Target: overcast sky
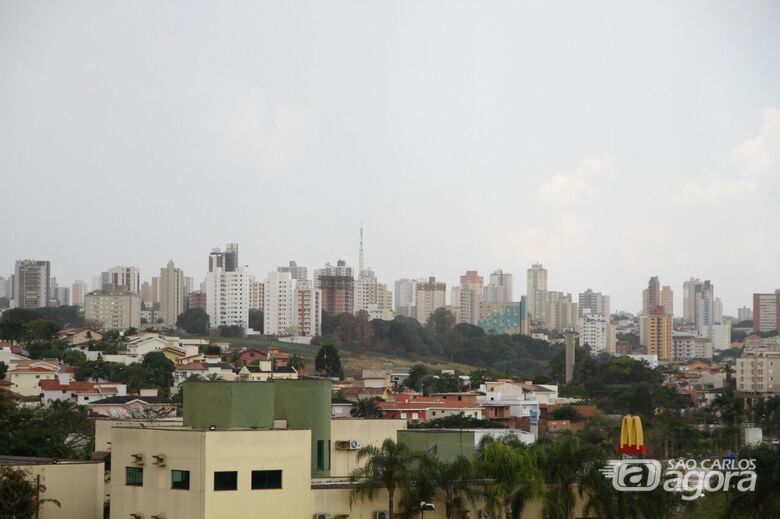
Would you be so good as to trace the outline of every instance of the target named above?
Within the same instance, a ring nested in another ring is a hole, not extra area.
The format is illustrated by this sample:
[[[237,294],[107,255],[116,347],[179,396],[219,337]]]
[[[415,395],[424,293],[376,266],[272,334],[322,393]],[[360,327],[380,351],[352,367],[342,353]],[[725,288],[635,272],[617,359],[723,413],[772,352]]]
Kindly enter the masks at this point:
[[[576,293],[589,287],[613,295],[613,309],[639,310],[642,290],[651,274],[675,288],[676,314],[681,314],[682,282],[690,276],[712,280],[728,314],[751,302],[751,292],[780,289],[780,1],[683,2],[355,1],[214,2],[4,1],[0,5],[0,194],[1,204],[0,275],[11,274],[16,258],[49,259],[60,283],[85,279],[115,265],[137,265],[148,279],[171,258],[196,280],[204,277],[210,248],[238,241],[241,259],[258,278],[292,258],[312,269],[341,258],[356,266],[360,220],[365,224],[366,261],[382,281],[434,275],[453,285],[463,271],[476,269],[486,276],[497,267],[515,274],[515,292],[525,292],[525,270],[536,260],[548,267],[550,289]]]

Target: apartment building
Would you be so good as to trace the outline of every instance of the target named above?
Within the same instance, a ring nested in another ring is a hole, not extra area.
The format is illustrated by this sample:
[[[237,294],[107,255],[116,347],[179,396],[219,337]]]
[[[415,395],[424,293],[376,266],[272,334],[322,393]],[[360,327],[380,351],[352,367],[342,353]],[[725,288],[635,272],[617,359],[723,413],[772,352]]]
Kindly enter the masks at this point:
[[[165,267],[160,269],[160,309],[159,316],[163,323],[169,326],[175,326],[178,316],[184,312],[186,304],[186,290],[184,284],[184,275],[183,271],[175,266],[173,260],[170,260]]]
[[[615,354],[615,336],[614,327],[605,316],[598,314],[585,313],[580,321],[580,345],[588,344],[593,354],[605,352]]]
[[[50,261],[27,260],[16,260],[14,273],[12,280],[10,307],[28,309],[48,307],[53,296],[50,283],[51,279]]]
[[[736,370],[736,388],[738,392],[747,394],[770,395],[780,394],[780,351],[770,351],[762,349],[744,353],[737,359]],[[778,375],[777,381],[774,376]]]
[[[249,295],[249,275],[247,266],[238,266],[238,244],[227,244],[226,252],[222,252],[218,247],[209,254],[209,271],[206,278],[206,312],[210,318],[210,324],[213,329],[222,326],[238,326],[248,329]]]
[[[84,312],[86,320],[99,323],[104,330],[124,330],[130,328],[139,328],[141,324],[141,300],[139,295],[130,291],[125,287],[117,287],[111,284],[106,284],[103,289],[91,292],[85,296]]]
[[[780,329],[780,290],[777,290],[773,293],[753,293],[753,328],[754,332],[768,332]]]
[[[335,266],[328,263],[324,268],[315,270],[314,279],[315,288],[320,289],[322,296],[322,310],[334,315],[345,313],[353,313],[355,306],[354,298],[355,296],[355,284],[352,267],[347,266],[345,260],[338,260]]]
[[[416,318],[421,324],[425,324],[432,313],[437,309],[446,306],[446,283],[442,282],[437,282],[435,277],[431,276],[427,282],[417,282],[415,288],[416,293],[415,297],[416,303]]]
[[[647,328],[647,353],[650,355],[657,355],[659,361],[663,362],[672,360],[672,331],[673,319],[671,315],[666,314],[664,308],[660,306],[656,306],[651,315],[646,316]]]

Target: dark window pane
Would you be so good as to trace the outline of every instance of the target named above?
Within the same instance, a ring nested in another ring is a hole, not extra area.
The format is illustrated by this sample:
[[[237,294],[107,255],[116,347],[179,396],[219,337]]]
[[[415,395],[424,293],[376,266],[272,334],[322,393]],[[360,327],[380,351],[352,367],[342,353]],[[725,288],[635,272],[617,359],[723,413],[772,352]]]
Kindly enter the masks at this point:
[[[143,468],[137,467],[126,467],[126,486],[143,486]]]
[[[252,489],[278,489],[282,488],[282,470],[257,470],[252,472]]]
[[[316,454],[317,458],[317,470],[324,470],[325,464],[324,440],[317,440],[317,452]]]
[[[216,491],[237,490],[237,471],[221,471],[214,473],[214,490]]]
[[[172,480],[171,489],[179,489],[188,490],[190,487],[190,472],[182,470],[172,470],[171,472]]]

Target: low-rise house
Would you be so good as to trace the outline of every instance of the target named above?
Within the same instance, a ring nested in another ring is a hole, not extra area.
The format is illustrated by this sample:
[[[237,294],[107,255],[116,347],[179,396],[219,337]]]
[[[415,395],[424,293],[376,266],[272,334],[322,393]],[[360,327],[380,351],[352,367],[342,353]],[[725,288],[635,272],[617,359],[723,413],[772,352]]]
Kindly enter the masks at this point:
[[[149,353],[161,351],[166,348],[173,346],[173,343],[159,336],[146,334],[140,337],[134,336],[127,345],[127,354],[142,357]]]
[[[354,402],[344,399],[339,398],[335,398],[331,400],[331,418],[350,418],[352,409],[354,405]]]
[[[70,401],[79,405],[83,405],[112,396],[122,396],[126,395],[127,389],[125,384],[114,382],[101,382],[95,383],[84,381],[76,381],[62,376],[57,379],[51,380],[44,380],[40,382],[41,398],[41,404],[47,405],[55,401]]]
[[[177,386],[189,379],[193,377],[198,377],[202,379],[219,379],[229,381],[239,378],[234,372],[234,367],[231,363],[221,361],[220,357],[213,358],[205,357],[203,360],[184,363],[177,363],[174,372],[174,385]]]
[[[296,370],[290,366],[275,366],[274,361],[262,361],[251,365],[245,365],[238,371],[238,379],[244,381],[266,381],[274,379],[298,379],[299,376]]]
[[[47,359],[35,360],[25,359],[23,360],[17,360],[10,363],[6,378],[11,384],[11,390],[23,397],[32,397],[40,394],[40,389],[39,382],[46,380],[55,380],[60,372],[61,366],[60,362],[56,359]]]
[[[118,419],[126,418],[139,419],[149,419],[176,416],[176,403],[168,398],[155,395],[150,396],[132,395],[112,396],[91,402],[86,406],[96,415]]]
[[[67,328],[58,332],[58,338],[67,341],[68,345],[72,347],[82,347],[86,346],[93,341],[98,341],[103,338],[103,334],[99,331],[93,328],[77,327],[79,328]]]
[[[362,372],[362,382],[364,387],[369,388],[384,388],[390,386],[391,384],[390,372],[383,369],[364,369]]]
[[[459,401],[455,399],[447,399],[440,397],[417,397],[404,393],[398,393],[393,402],[379,402],[378,406],[382,412],[382,418],[403,419],[423,422],[433,419],[459,415],[479,419],[483,419],[483,410],[476,402],[476,397],[473,401]]]

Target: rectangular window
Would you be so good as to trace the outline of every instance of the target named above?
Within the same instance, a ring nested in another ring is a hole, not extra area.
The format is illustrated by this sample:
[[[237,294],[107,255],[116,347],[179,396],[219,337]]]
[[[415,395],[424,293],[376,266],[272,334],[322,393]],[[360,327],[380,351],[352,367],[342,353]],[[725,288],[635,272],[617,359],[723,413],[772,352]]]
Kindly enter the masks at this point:
[[[126,486],[143,486],[143,468],[137,467],[126,467]]]
[[[254,470],[251,474],[251,489],[282,489],[282,470]]]
[[[183,470],[172,470],[171,473],[172,478],[171,487],[172,489],[176,489],[189,490],[190,486],[190,472]]]
[[[218,471],[214,473],[214,491],[224,491],[237,490],[237,471]]]
[[[325,469],[325,458],[324,440],[317,440],[317,450],[316,454],[317,460],[317,470],[321,471]]]

